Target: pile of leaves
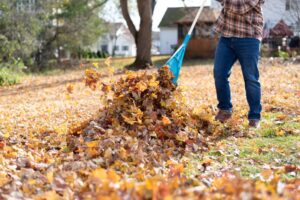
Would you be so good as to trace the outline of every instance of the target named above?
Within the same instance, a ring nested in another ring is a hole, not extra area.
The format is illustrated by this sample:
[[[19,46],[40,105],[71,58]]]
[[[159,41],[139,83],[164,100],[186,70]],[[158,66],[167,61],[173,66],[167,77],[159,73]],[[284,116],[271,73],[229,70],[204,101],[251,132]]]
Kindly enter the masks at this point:
[[[283,151],[272,144],[244,150],[239,149],[236,138],[226,138],[232,142],[208,140],[210,135],[217,135],[227,129],[219,129],[220,125],[208,118],[212,116],[211,107],[202,104],[214,105],[214,99],[211,94],[213,85],[208,76],[203,76],[198,80],[199,75],[208,74],[211,68],[199,67],[190,71],[188,76],[183,73],[182,77],[189,90],[181,91],[170,82],[171,75],[165,67],[158,74],[130,73],[105,79],[99,70],[87,70],[86,83],[95,91],[85,90],[82,83],[45,89],[37,97],[35,88],[29,95],[18,89],[18,94],[0,98],[2,105],[0,118],[0,199],[38,199],[42,200],[79,199],[244,199],[299,199],[299,179],[288,179],[299,173],[297,162],[288,158],[297,159],[297,143],[292,143],[295,147],[290,151]],[[297,112],[297,89],[292,83],[296,81],[295,67],[288,70],[277,70],[277,74],[286,73],[282,83],[274,79],[266,90],[271,94],[275,90],[277,95],[267,99],[269,106],[283,108],[285,113]],[[254,165],[269,169],[260,173],[255,172],[248,181],[234,174],[241,167],[245,168],[250,165]],[[248,151],[253,155],[258,151],[258,156],[269,157],[275,155],[270,161],[263,161],[250,156],[243,157]],[[286,114],[290,116],[284,118],[280,115],[274,118],[275,122],[281,121],[290,122],[294,119],[293,114]],[[188,107],[198,108],[209,116],[196,116]],[[263,73],[268,79],[281,76],[268,76],[275,73],[277,68],[266,68],[270,73]],[[246,111],[239,109],[235,121],[246,115]],[[293,156],[286,156],[286,159],[278,159],[276,155],[283,157],[294,150]],[[239,95],[245,91],[237,84],[232,85],[239,89]],[[91,115],[98,108],[102,107],[98,116]],[[290,162],[296,163],[296,165],[287,165],[282,170],[281,166]],[[276,92],[285,89],[281,99]],[[58,101],[59,105],[48,107],[46,106]],[[236,126],[240,123],[233,122],[226,126]],[[242,82],[241,75],[233,79]],[[99,101],[99,95],[103,96],[103,105]],[[266,154],[271,151],[278,151],[278,154]],[[268,125],[277,127],[273,122]],[[210,151],[202,153],[208,147]],[[184,96],[190,98],[185,101]],[[21,105],[24,109],[18,109]]]
[[[149,74],[145,73],[128,73],[116,81],[109,83],[101,82],[101,76],[95,71],[88,70],[86,74],[86,84],[95,90],[97,85],[103,91],[104,97],[104,108],[100,110],[100,115],[97,120],[92,121],[80,129],[72,133],[73,136],[68,138],[68,145],[70,149],[76,153],[83,153],[85,156],[93,158],[98,157],[104,158],[101,166],[105,168],[124,162],[129,163],[134,166],[138,166],[141,164],[146,164],[150,171],[155,167],[163,167],[167,161],[174,157],[179,157],[184,155],[186,151],[200,152],[206,148],[206,144],[204,134],[209,133],[212,129],[208,120],[201,119],[195,115],[191,114],[192,112],[184,103],[180,90],[176,90],[176,88],[172,82],[172,74],[166,65],[156,73]]]

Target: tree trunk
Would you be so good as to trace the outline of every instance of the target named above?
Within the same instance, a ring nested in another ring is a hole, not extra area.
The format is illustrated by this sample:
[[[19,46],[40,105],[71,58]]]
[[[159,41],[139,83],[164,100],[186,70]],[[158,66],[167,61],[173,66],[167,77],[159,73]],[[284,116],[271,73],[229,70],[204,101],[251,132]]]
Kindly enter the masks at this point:
[[[151,57],[152,37],[152,22],[153,4],[154,0],[137,0],[138,10],[140,18],[140,29],[137,31],[135,27],[129,14],[128,7],[128,0],[120,0],[121,7],[124,18],[125,19],[129,29],[135,40],[136,48],[136,58],[133,64],[132,64],[126,67],[129,69],[144,69],[152,65]]]

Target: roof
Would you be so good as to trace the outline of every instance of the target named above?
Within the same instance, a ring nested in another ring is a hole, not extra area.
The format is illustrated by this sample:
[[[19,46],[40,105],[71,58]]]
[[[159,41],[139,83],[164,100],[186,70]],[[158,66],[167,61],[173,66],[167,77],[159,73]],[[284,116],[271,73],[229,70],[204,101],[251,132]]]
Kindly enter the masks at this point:
[[[285,20],[280,20],[270,31],[270,36],[276,36],[280,37],[293,36],[293,31],[291,31],[287,24],[283,21]]]
[[[111,23],[107,22],[109,23],[105,23],[106,30],[109,32],[115,32],[119,30],[123,24],[124,23],[118,23],[120,22],[115,23]]]
[[[209,7],[205,7],[202,12],[198,20],[198,22],[215,22],[218,18],[218,16],[220,13],[221,12],[214,9]],[[194,20],[197,14],[199,8],[196,8],[180,19],[175,22],[181,24],[188,23],[192,23]]]
[[[184,17],[187,12],[187,8],[183,7],[176,7],[172,8],[168,8],[165,13],[159,25],[159,27],[167,27],[174,26],[176,21]]]
[[[159,27],[168,27],[176,25],[176,23],[187,23],[192,22],[197,13],[199,9],[199,7],[176,7],[172,8],[168,8],[159,25]],[[214,9],[209,7],[205,7],[199,19],[199,21],[210,22],[215,22],[219,13],[219,12]]]

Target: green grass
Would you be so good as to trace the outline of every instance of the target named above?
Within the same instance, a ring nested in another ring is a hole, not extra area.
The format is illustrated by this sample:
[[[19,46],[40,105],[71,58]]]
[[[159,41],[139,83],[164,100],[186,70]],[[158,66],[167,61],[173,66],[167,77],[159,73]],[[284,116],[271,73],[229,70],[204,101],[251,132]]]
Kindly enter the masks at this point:
[[[215,147],[201,156],[196,156],[190,161],[187,172],[189,174],[199,173],[196,167],[205,160],[211,159],[214,160],[210,169],[213,172],[219,171],[227,167],[230,167],[231,172],[239,174],[244,177],[255,176],[268,167],[283,167],[287,165],[293,165],[300,166],[300,159],[297,158],[300,151],[300,136],[289,136],[283,137],[268,138],[264,137],[251,139],[247,138],[233,139],[223,140],[224,144],[220,147]],[[289,174],[284,174],[285,178],[293,177]],[[296,178],[300,178],[300,173],[296,174]]]
[[[291,114],[279,112],[267,112],[263,114],[263,118],[261,124],[261,128],[253,130],[247,128],[243,129],[248,137],[239,138],[233,137],[229,130],[224,129],[223,132],[209,151],[202,153],[204,154],[190,155],[188,157],[188,164],[185,173],[188,175],[194,175],[203,173],[197,169],[206,160],[213,160],[212,164],[205,173],[214,173],[226,169],[230,172],[238,174],[244,177],[255,177],[264,170],[270,168],[275,170],[290,165],[292,165],[300,167],[300,136],[299,132],[300,128],[300,123],[296,120],[297,116]],[[300,174],[299,170],[296,174],[290,173],[282,173],[281,178],[300,178]]]
[[[300,130],[300,123],[295,121],[296,120],[293,119],[297,117],[292,115],[290,116],[285,116],[283,113],[279,112],[273,113],[269,112],[271,113],[264,113],[263,118],[261,125],[261,127],[257,132],[259,136],[273,138],[279,136],[285,136],[295,132],[296,130]],[[280,119],[281,115],[287,117],[284,119]]]
[[[235,161],[237,165],[241,167],[241,176],[248,176],[256,172],[256,173],[262,170],[264,166],[276,166],[280,167],[284,165],[300,165],[300,161],[296,159],[297,157],[297,152],[299,152],[300,144],[296,144],[300,141],[300,136],[289,136],[287,137],[265,138],[258,138],[247,140],[243,140],[239,141],[237,145],[240,152],[240,154],[236,157],[239,158]],[[235,150],[233,148],[229,148],[229,154]],[[251,160],[251,165],[248,161]]]

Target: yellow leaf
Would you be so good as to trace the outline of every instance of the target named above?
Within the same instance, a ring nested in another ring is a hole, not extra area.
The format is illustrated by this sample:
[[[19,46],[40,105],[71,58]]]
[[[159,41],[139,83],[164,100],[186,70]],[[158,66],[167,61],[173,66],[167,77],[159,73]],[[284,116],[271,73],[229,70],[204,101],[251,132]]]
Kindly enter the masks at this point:
[[[154,93],[152,93],[151,96],[152,97],[156,99],[157,97],[158,96]]]
[[[91,148],[99,146],[98,145],[98,141],[92,141],[90,142],[86,142],[87,147]]]
[[[138,91],[143,92],[147,89],[147,84],[145,82],[141,81],[136,84],[136,89],[137,87]]]
[[[3,134],[3,137],[6,139],[8,139],[10,136],[11,135],[7,132]]]
[[[68,133],[68,127],[67,123],[65,123],[61,124],[61,125],[54,128],[54,131],[58,134],[59,134],[63,135]]]
[[[125,190],[129,190],[134,188],[135,184],[134,182],[132,182],[126,181],[122,183],[121,188]]]
[[[46,192],[43,194],[39,195],[34,198],[36,200],[58,200],[63,199],[54,191],[48,191],[50,192]]]
[[[166,105],[167,105],[165,101],[161,101],[160,103],[162,107],[166,107]]]
[[[163,200],[172,200],[175,199],[171,196],[173,195],[168,195],[166,196],[165,196]]]
[[[148,180],[145,181],[145,185],[146,189],[151,190],[154,188],[154,184],[155,184],[153,180],[146,179]]]
[[[121,115],[126,123],[132,125],[136,123],[136,120],[133,119],[126,116],[122,114],[123,115]]]
[[[98,66],[100,65],[96,62],[92,63],[92,65],[96,68],[100,67]]]
[[[46,176],[50,184],[51,182],[51,185],[54,179],[54,174],[52,170],[50,171],[46,174]]]
[[[18,156],[17,152],[13,151],[9,152],[8,152],[3,156],[6,158],[16,158]],[[5,146],[4,150],[6,148]]]
[[[95,178],[101,179],[102,180],[106,180],[108,177],[106,170],[102,168],[98,168],[100,169],[97,169],[92,172],[92,176]]]
[[[284,136],[285,135],[285,131],[281,130],[277,131],[276,130],[276,135],[279,136]]]
[[[35,185],[36,184],[36,180],[34,179],[29,179],[28,182],[29,185]]]
[[[108,57],[105,61],[106,62],[104,62],[106,66],[110,67],[111,65],[112,57]]]
[[[4,172],[1,172],[0,175],[0,187],[1,187],[8,183],[9,181],[8,177],[7,176]]]
[[[109,67],[108,72],[109,72],[109,76],[110,76],[114,75],[115,71],[116,70],[112,67]]]
[[[167,167],[168,166],[176,164],[173,160],[168,160],[166,163]]]
[[[159,81],[154,80],[156,79],[151,79],[149,83],[149,86],[152,87],[158,87],[159,83]]]
[[[107,174],[108,174],[108,177],[111,181],[116,182],[120,181],[121,178],[120,177],[115,171],[109,170]]]

